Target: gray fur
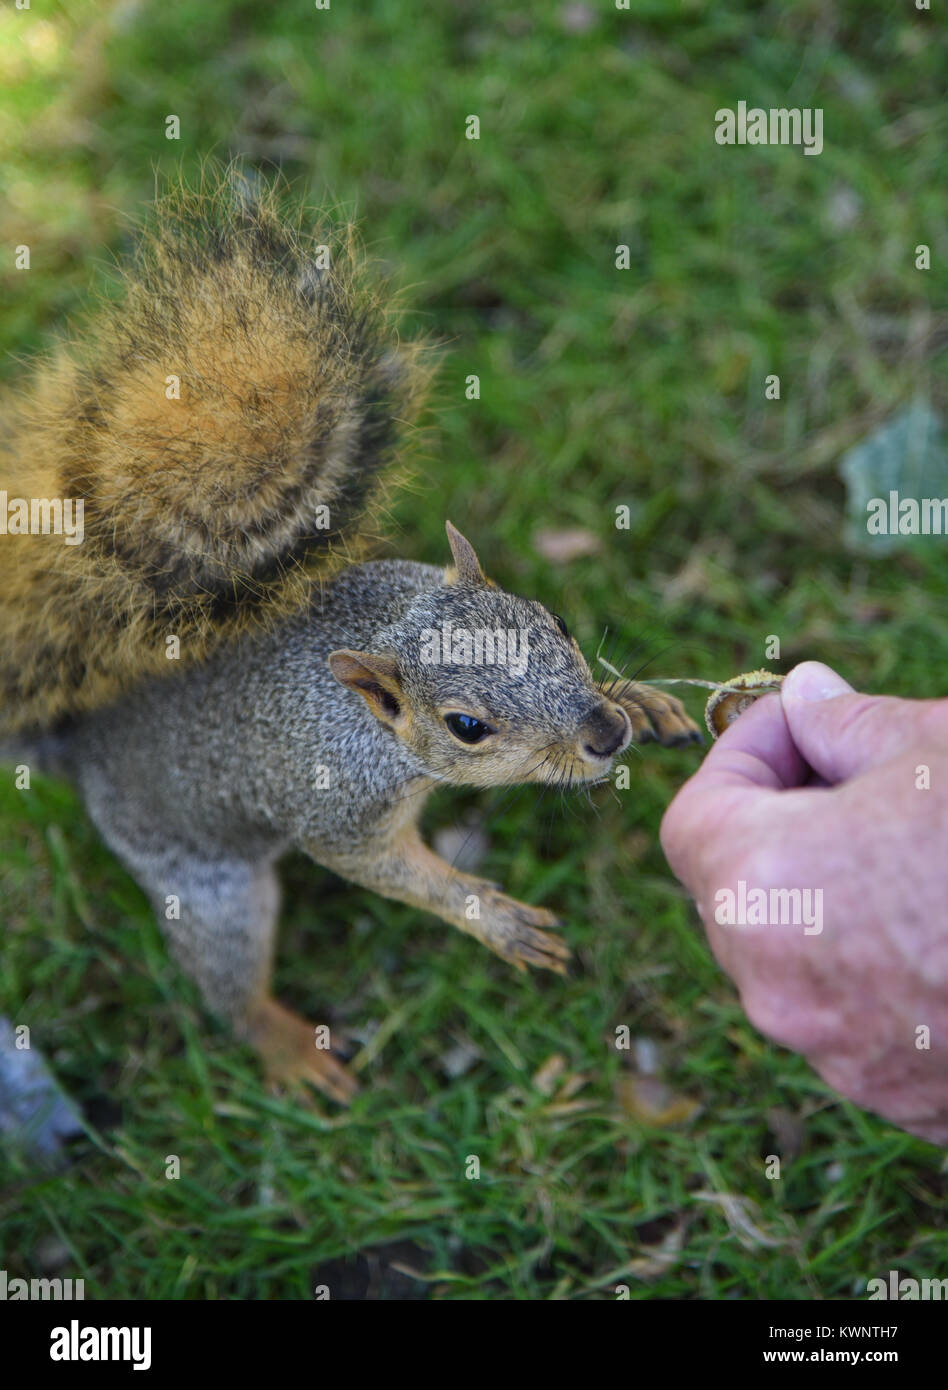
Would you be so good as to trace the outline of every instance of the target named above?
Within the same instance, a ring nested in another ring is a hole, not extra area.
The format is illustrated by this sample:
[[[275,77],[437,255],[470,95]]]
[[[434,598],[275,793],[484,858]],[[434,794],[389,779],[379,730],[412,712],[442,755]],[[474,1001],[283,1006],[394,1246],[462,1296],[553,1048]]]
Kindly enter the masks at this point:
[[[233,854],[253,859],[317,841],[348,848],[371,825],[401,782],[424,770],[371,715],[360,696],[339,686],[328,667],[329,652],[344,645],[371,647],[380,627],[379,616],[405,606],[423,586],[439,583],[441,571],[420,565],[385,562],[353,566],[314,599],[310,611],[269,636],[242,642],[215,655],[202,666],[146,682],[119,703],[82,721],[75,730],[72,748],[76,777],[89,810],[108,843],[134,826],[133,838],[199,844],[208,855]],[[317,789],[317,768],[329,768],[329,789]]]
[[[354,1081],[332,1057],[313,1050],[311,1029],[268,995],[279,899],[275,862],[291,846],[354,882],[439,916],[522,969],[527,963],[563,973],[569,949],[546,929],[558,925],[550,912],[510,900],[494,884],[457,872],[423,845],[416,827],[428,792],[441,782],[486,786],[525,781],[598,780],[633,735],[664,737],[655,702],[665,700],[668,742],[691,736],[678,703],[625,685],[612,699],[597,689],[578,647],[543,605],[502,592],[484,579],[468,542],[448,530],[462,563],[457,572],[390,560],[353,566],[313,595],[309,609],[274,632],[228,646],[197,667],[170,668],[167,677],[146,680],[115,705],[82,719],[55,740],[55,759],[71,773],[104,840],[143,886],[182,965],[197,981],[209,1006],[258,1046],[275,1078],[305,1078],[343,1101],[354,1091]],[[447,623],[464,630],[517,631],[528,643],[523,666],[428,663],[424,639]],[[471,748],[449,730],[455,712],[490,724],[490,736]]]
[[[80,721],[72,732],[67,759],[88,809],[106,842],[145,888],[181,962],[200,985],[210,1006],[239,1024],[269,972],[278,909],[273,863],[290,846],[303,849],[321,864],[398,896],[411,897],[413,871],[392,862],[380,884],[372,871],[394,809],[405,797],[416,821],[429,788],[439,781],[476,781],[481,762],[447,733],[434,707],[456,702],[463,711],[472,705],[542,745],[573,734],[602,702],[576,646],[563,636],[546,608],[484,584],[446,583],[441,568],[396,561],[354,565],[314,597],[309,611],[275,633],[221,651],[202,666],[145,682],[119,703]],[[396,654],[406,701],[427,729],[422,757],[374,717],[361,695],[336,683],[328,664],[329,652],[341,647]],[[529,643],[528,667],[517,677],[500,667],[424,666],[417,657],[425,628],[441,628],[446,619],[460,626],[527,630]],[[168,898],[178,898],[180,917],[168,916]],[[318,786],[320,769],[328,769],[328,787]]]
[[[202,667],[145,683],[123,701],[80,722],[72,736],[70,759],[89,811],[109,842],[128,839],[199,843],[207,852],[256,857],[293,846],[348,850],[371,830],[403,788],[420,775],[464,784],[463,750],[444,737],[456,762],[448,772],[440,746],[425,762],[375,719],[357,693],[339,687],[328,666],[328,654],[341,646],[397,654],[408,701],[417,710],[455,701],[462,710],[474,703],[492,715],[547,737],[569,737],[601,702],[584,662],[542,606],[495,589],[445,585],[440,568],[388,560],[351,567],[315,598],[309,611],[270,636],[239,644],[213,657]],[[447,618],[459,626],[528,629],[530,651],[527,672],[516,678],[497,666],[423,666],[417,656],[425,628],[439,628]],[[329,789],[315,789],[318,767],[329,768]]]

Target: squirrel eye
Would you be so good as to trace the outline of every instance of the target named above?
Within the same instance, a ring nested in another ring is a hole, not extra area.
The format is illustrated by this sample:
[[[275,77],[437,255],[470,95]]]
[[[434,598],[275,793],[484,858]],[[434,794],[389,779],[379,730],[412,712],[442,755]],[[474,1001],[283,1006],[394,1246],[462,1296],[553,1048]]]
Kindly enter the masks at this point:
[[[463,742],[470,744],[478,743],[491,732],[489,726],[472,716],[461,713],[453,713],[445,716],[445,723],[454,735]]]
[[[569,632],[566,624],[563,618],[557,614],[551,614],[557,626],[564,637],[569,637]]]

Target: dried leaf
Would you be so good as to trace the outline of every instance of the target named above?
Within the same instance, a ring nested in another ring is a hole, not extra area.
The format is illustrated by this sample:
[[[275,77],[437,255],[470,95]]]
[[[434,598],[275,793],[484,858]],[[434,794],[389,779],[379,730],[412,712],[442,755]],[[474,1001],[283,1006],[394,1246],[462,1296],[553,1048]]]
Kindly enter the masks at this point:
[[[685,1233],[688,1223],[684,1218],[670,1229],[661,1242],[656,1245],[645,1248],[645,1254],[632,1260],[625,1271],[634,1277],[646,1282],[658,1279],[666,1274],[677,1262],[683,1247]]]
[[[692,1194],[694,1200],[712,1203],[720,1207],[732,1232],[746,1249],[778,1248],[785,1243],[782,1239],[768,1234],[758,1226],[752,1218],[751,1213],[757,1214],[757,1205],[751,1199],[735,1194],[701,1190]]]
[[[640,1122],[656,1127],[667,1127],[690,1120],[701,1108],[700,1102],[692,1098],[678,1095],[665,1083],[654,1077],[644,1076],[622,1077],[616,1084],[617,1099],[624,1112]]]
[[[552,1054],[541,1066],[533,1076],[532,1081],[534,1087],[546,1096],[552,1095],[566,1067],[566,1059],[560,1054]]]

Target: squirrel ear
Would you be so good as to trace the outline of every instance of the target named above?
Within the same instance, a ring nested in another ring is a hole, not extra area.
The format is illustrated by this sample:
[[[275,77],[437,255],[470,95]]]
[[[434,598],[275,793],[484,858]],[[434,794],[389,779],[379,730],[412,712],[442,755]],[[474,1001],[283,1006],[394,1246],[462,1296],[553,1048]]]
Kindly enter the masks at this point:
[[[448,520],[446,524],[446,532],[455,564],[453,573],[449,570],[446,577],[448,583],[461,582],[472,584],[485,584],[489,582],[484,574],[472,545]]]
[[[403,721],[403,693],[395,658],[343,649],[330,653],[328,660],[331,672],[340,683],[361,695],[377,719],[386,726],[393,729]]]

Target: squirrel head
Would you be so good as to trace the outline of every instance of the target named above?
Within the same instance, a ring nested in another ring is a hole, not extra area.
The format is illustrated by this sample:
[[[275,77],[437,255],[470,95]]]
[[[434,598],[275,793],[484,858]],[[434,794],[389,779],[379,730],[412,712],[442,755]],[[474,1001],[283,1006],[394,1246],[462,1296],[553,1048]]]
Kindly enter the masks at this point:
[[[486,578],[471,544],[448,522],[446,528],[454,562],[445,572],[442,584],[419,593],[398,620],[379,634],[377,652],[335,651],[328,660],[335,678],[363,697],[374,716],[410,749],[431,776],[454,784],[484,786],[534,782],[564,785],[601,780],[608,772],[614,758],[631,742],[632,726],[628,713],[599,690],[577,644],[563,620],[539,603],[504,592]]]

